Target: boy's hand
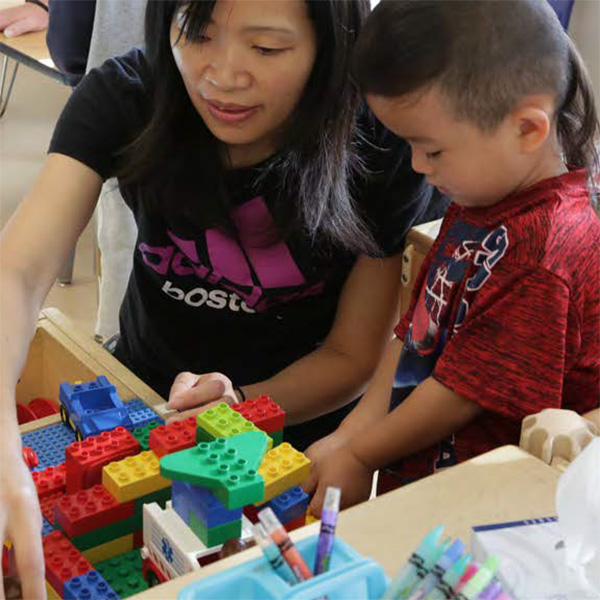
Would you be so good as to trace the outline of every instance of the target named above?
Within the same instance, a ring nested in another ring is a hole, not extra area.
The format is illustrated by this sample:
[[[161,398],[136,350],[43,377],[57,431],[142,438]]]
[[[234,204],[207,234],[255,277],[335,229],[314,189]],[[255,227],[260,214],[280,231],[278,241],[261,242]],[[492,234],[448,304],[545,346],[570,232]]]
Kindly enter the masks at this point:
[[[0,10],[0,30],[8,37],[16,37],[26,33],[44,30],[48,27],[48,12],[35,4],[31,3],[24,3],[26,4]]]
[[[330,486],[340,487],[341,491],[341,509],[368,500],[371,490],[374,471],[357,459],[350,449],[349,445],[344,445],[331,453],[328,457],[322,457],[312,470],[309,480],[305,483],[304,488],[308,493],[316,489],[310,505],[310,511],[316,516],[320,517],[326,488]]]
[[[308,448],[304,453],[311,461],[312,465],[311,469],[315,470],[315,465],[319,464],[322,460],[326,460],[334,452],[349,440],[349,435],[345,435],[339,428],[337,430],[313,443]],[[316,480],[315,483],[312,487],[316,487]],[[308,482],[304,485],[308,486]]]

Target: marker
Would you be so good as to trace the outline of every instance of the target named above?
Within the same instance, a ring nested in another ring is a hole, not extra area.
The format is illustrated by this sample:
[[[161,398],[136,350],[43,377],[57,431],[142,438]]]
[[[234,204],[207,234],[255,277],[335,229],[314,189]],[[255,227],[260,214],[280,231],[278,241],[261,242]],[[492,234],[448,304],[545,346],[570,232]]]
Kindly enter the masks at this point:
[[[266,559],[278,576],[291,585],[295,585],[298,581],[290,567],[285,561],[272,539],[269,537],[261,524],[258,523],[252,526],[252,534],[256,542],[260,547]]]
[[[436,551],[440,538],[443,532],[444,526],[439,525],[425,536],[416,550],[401,569],[397,576],[388,587],[382,597],[382,600],[391,600],[408,598],[414,586],[420,579],[419,573],[421,573],[423,578],[438,559],[439,555]]]
[[[317,575],[328,571],[335,537],[335,530],[338,518],[341,494],[341,489],[334,487],[328,487],[326,490],[321,519],[321,523],[314,570],[314,574]]]
[[[474,563],[472,563],[467,566],[464,573],[457,583],[453,588],[455,594],[459,593],[472,577],[475,576],[479,569],[479,567]]]
[[[273,540],[279,549],[283,558],[293,572],[296,578],[300,582],[312,578],[313,575],[300,553],[291,540],[287,532],[271,508],[267,507],[258,513],[259,519],[268,534]]]
[[[496,600],[512,600],[514,599],[510,596],[504,591],[502,591],[496,598]]]
[[[460,600],[474,600],[488,585],[492,580],[499,565],[499,559],[494,556],[490,556],[480,568],[476,574],[468,581],[457,595]]]
[[[426,600],[447,600],[454,597],[453,588],[458,582],[465,572],[471,562],[472,556],[470,553],[465,553],[446,571],[441,580],[426,597]]]
[[[409,600],[421,600],[439,583],[446,572],[460,557],[465,549],[465,544],[460,540],[455,540],[444,552],[431,570],[411,595]]]
[[[502,584],[497,579],[493,579],[491,583],[481,592],[477,598],[479,600],[496,600],[497,596],[499,596],[502,591]]]

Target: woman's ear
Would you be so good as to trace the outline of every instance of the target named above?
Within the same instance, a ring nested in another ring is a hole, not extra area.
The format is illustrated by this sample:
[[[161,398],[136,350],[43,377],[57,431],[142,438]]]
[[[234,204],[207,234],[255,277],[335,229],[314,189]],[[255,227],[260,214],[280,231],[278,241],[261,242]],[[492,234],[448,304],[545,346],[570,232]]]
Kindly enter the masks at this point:
[[[554,105],[552,97],[547,95],[527,96],[511,113],[511,120],[515,128],[517,136],[517,140],[520,151],[527,154],[534,152],[546,141],[550,134],[552,123],[552,114],[554,109]]]

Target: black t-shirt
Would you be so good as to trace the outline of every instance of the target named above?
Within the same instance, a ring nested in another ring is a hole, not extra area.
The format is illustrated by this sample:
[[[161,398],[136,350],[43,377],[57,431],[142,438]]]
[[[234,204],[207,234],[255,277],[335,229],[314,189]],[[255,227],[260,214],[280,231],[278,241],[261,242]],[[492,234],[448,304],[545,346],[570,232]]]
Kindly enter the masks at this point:
[[[132,273],[120,314],[121,339],[116,355],[165,398],[174,377],[179,371],[224,372],[239,386],[263,380],[315,349],[324,340],[332,325],[340,292],[356,258],[342,250],[331,251],[326,258],[311,247],[310,241],[298,233],[282,239],[271,211],[275,175],[267,176],[257,191],[255,184],[257,167],[231,171],[227,176],[228,189],[234,191],[231,218],[238,232],[235,239],[217,229],[196,229],[183,219],[178,223],[149,209],[144,199],[148,192],[141,184],[119,184],[123,197],[135,215],[138,231]],[[73,93],[58,122],[49,151],[74,157],[107,179],[115,173],[116,153],[140,131],[150,117],[152,81],[143,51],[137,49],[123,56],[110,60],[87,75]],[[357,182],[357,200],[373,225],[373,233],[387,256],[401,251],[406,231],[417,223],[438,216],[446,202],[429,203],[434,192],[410,167],[410,155],[406,143],[384,130],[365,109],[361,119],[363,131],[380,150],[363,143],[363,157],[372,175]],[[194,191],[201,206],[203,185],[200,180]]]

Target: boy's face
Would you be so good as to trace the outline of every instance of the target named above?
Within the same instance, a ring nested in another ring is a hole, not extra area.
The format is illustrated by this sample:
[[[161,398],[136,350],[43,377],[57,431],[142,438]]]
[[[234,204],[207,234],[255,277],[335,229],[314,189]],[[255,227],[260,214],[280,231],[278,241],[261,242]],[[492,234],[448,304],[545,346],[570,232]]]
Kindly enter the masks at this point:
[[[523,170],[514,129],[509,118],[492,133],[486,133],[470,122],[457,120],[453,115],[448,102],[436,88],[432,87],[426,91],[399,98],[367,95],[367,102],[379,120],[390,130],[407,141],[412,148],[412,166],[414,170],[425,175],[428,181],[453,200],[456,204],[475,207],[492,205],[518,189]]]

